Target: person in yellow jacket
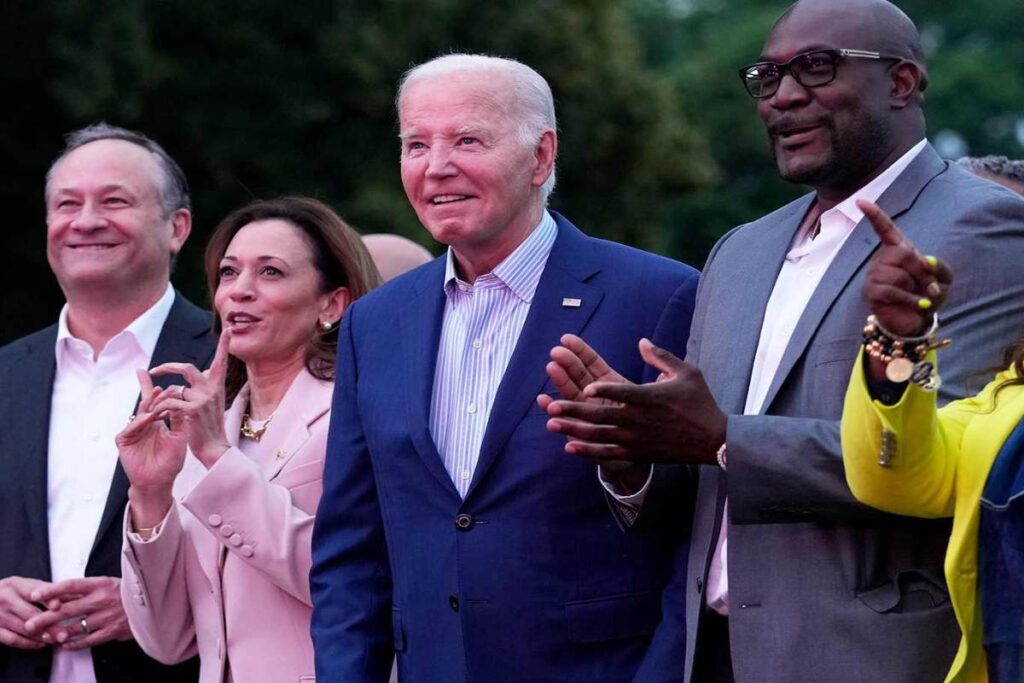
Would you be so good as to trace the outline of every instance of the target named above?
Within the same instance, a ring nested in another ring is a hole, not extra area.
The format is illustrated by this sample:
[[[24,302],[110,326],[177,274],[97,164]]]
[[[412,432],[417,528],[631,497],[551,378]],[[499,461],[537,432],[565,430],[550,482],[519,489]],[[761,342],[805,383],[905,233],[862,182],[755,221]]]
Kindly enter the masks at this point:
[[[963,636],[946,681],[1022,681],[1024,618],[1024,339],[1006,349],[1005,368],[977,395],[937,408],[935,389],[940,384],[935,349],[944,344],[934,335],[938,326],[936,314],[952,283],[952,274],[938,258],[922,256],[877,206],[862,206],[883,243],[865,279],[864,295],[871,314],[865,328],[864,350],[853,369],[842,416],[842,448],[847,481],[856,499],[887,512],[920,517],[954,517],[944,568],[950,596]]]

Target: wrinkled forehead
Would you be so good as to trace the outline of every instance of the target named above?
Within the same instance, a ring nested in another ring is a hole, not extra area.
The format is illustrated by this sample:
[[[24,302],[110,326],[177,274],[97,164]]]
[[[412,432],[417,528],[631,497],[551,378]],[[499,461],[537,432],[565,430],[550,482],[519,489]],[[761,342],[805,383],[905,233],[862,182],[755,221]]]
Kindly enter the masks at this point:
[[[803,10],[799,7],[781,19],[771,31],[762,49],[761,60],[784,62],[803,52],[822,49],[852,49],[871,50],[876,49],[875,32],[871,30],[871,19],[864,12],[845,9],[840,5],[832,5],[829,9],[821,8]]]
[[[399,121],[403,132],[408,128],[442,117],[457,125],[476,126],[508,120],[513,114],[507,79],[503,74],[491,72],[457,72],[455,73],[424,76],[407,85],[399,104]]]
[[[92,187],[112,186],[117,185],[142,193],[159,194],[160,168],[150,152],[139,146],[125,140],[104,139],[91,142],[71,151],[54,166],[50,184],[47,189],[50,194],[62,191],[86,190]]]

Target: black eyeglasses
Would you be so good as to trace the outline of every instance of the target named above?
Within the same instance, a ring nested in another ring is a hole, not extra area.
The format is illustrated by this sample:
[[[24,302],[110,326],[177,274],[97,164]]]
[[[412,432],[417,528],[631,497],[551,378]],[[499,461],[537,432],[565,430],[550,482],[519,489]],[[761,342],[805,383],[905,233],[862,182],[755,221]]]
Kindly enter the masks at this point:
[[[840,58],[855,58],[881,60],[902,60],[902,57],[883,55],[877,52],[853,49],[831,49],[811,51],[797,55],[784,64],[772,62],[761,62],[741,68],[739,74],[748,93],[753,97],[759,99],[770,97],[776,93],[785,74],[789,73],[800,85],[810,88],[823,86],[835,80],[837,63]]]

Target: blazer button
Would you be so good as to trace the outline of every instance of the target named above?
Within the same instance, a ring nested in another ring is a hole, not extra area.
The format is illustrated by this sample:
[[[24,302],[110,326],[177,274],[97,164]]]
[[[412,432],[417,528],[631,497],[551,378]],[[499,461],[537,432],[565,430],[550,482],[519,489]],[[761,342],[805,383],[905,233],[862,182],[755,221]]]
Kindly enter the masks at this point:
[[[226,524],[219,528],[219,533],[224,537],[230,537],[234,532],[234,528],[230,525]]]
[[[455,520],[455,526],[460,531],[469,531],[475,524],[475,520],[470,514],[458,514]]]
[[[450,607],[453,611],[458,612],[459,610],[459,601],[456,595],[451,594],[448,599]]]
[[[243,540],[240,534],[233,534],[228,540],[231,545],[237,547],[241,545]]]
[[[211,526],[216,527],[221,525],[222,521],[222,517],[217,514],[211,514],[208,518],[208,522]]]
[[[254,550],[251,545],[246,544],[241,546],[239,550],[240,554],[245,557],[250,557],[254,555]]]

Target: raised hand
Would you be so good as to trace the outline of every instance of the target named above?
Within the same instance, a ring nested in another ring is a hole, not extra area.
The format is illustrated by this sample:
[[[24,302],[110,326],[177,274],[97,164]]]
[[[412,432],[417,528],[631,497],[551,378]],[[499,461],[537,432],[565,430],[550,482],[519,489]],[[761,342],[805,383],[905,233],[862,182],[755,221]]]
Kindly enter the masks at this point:
[[[935,257],[922,255],[910,240],[905,237],[888,215],[873,203],[859,199],[857,204],[864,213],[881,241],[881,245],[868,269],[863,291],[866,303],[884,328],[897,335],[911,337],[924,334],[932,324],[934,314],[944,303],[952,283],[952,273],[945,263]]]
[[[156,376],[178,373],[186,379],[188,386],[174,385],[155,393],[146,407],[148,412],[169,417],[172,430],[181,430],[192,452],[207,468],[211,467],[229,447],[224,428],[225,396],[225,378],[227,366],[230,331],[225,329],[220,336],[214,358],[208,371],[200,371],[192,365],[184,363],[166,363],[150,370],[150,374]]]
[[[604,359],[580,337],[570,334],[564,334],[559,340],[561,345],[554,348],[550,351],[551,360],[545,368],[548,375],[564,400],[579,400],[584,389],[593,382],[629,383],[626,379],[608,365]],[[539,406],[545,409],[554,399],[546,394],[540,394],[537,399]]]
[[[714,463],[716,450],[725,440],[727,417],[718,407],[699,370],[645,339],[640,341],[640,352],[645,362],[662,372],[657,381],[645,384],[596,381],[583,388],[578,401],[552,401],[546,408],[549,416],[548,429],[565,435],[569,439],[565,451],[601,462],[609,459],[648,462]],[[604,399],[600,404],[588,399]]]

